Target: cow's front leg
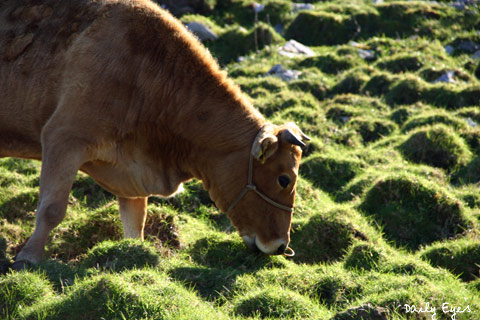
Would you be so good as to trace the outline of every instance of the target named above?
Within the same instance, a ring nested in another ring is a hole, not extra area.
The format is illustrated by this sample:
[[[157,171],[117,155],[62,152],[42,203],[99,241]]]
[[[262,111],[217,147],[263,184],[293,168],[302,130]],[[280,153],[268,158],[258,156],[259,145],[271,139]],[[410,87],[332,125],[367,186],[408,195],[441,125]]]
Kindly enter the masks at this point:
[[[69,194],[78,169],[85,162],[85,154],[82,147],[76,146],[74,142],[61,137],[57,137],[57,141],[53,143],[47,143],[42,152],[42,163],[40,181],[40,191],[39,202],[36,213],[36,223],[34,232],[20,252],[16,255],[15,262],[12,267],[15,269],[23,269],[27,263],[37,263],[43,258],[44,248],[50,232],[63,220],[67,207]]]
[[[144,229],[147,212],[147,207],[148,197],[130,198],[126,198],[118,197],[120,216],[123,224],[125,237],[128,238],[139,238],[143,240],[144,236]]]

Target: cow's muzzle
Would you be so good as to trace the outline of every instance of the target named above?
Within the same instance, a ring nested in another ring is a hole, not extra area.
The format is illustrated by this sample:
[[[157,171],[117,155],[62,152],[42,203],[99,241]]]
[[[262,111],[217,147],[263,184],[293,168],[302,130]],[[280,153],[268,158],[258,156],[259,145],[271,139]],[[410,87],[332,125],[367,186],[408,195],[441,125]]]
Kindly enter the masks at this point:
[[[294,256],[294,251],[288,245],[285,240],[281,239],[276,240],[272,241],[267,244],[263,244],[257,237],[252,237],[243,235],[242,238],[247,247],[255,251],[259,251],[269,255],[277,255]]]

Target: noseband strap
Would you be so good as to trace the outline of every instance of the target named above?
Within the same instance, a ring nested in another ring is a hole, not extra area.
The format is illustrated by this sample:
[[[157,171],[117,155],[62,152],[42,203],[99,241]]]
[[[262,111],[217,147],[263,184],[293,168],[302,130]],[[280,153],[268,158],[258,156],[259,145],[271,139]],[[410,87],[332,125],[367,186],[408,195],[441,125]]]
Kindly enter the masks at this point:
[[[258,190],[255,184],[253,184],[253,150],[255,143],[263,131],[266,125],[264,125],[257,134],[252,144],[249,160],[248,177],[248,181],[246,185],[226,211],[227,214],[235,207],[246,194],[249,191],[253,191],[258,195],[264,200],[270,204],[278,208],[288,212],[293,212],[294,209],[291,207],[283,205],[273,200],[263,193]]]

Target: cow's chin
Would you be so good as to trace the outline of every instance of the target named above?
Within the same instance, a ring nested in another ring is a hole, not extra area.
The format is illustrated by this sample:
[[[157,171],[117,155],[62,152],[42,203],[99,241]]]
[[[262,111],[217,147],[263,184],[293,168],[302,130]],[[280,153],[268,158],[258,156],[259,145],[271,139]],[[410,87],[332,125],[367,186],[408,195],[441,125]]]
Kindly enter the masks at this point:
[[[244,235],[242,235],[242,238],[246,246],[250,249],[255,251],[260,249],[256,246],[255,241],[256,237],[252,236]]]
[[[280,246],[285,245],[286,247],[286,245],[285,241],[281,239],[276,239],[278,240],[271,241],[267,244],[262,243],[257,236],[242,235],[242,238],[246,246],[250,249],[256,251],[260,251],[266,254],[270,255],[274,255],[279,254],[278,251]]]

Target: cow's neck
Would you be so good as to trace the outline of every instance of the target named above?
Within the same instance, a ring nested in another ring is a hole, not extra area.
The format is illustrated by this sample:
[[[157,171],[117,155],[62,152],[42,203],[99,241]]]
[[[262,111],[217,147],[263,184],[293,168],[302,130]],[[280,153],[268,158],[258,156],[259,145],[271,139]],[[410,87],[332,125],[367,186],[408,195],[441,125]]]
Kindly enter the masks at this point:
[[[158,43],[159,48],[155,49],[150,42],[144,50],[149,50],[150,68],[138,68],[138,83],[152,83],[146,90],[143,98],[134,100],[144,103],[139,121],[143,123],[154,120],[159,134],[159,145],[152,148],[165,146],[165,150],[159,150],[163,162],[201,180],[219,206],[230,200],[227,194],[236,180],[240,179],[246,183],[250,148],[252,141],[265,121],[261,114],[251,106],[239,89],[226,75],[197,40],[175,21],[170,21],[166,29],[174,28],[178,32],[162,32],[163,41]],[[191,50],[184,50],[186,42]],[[182,42],[176,38],[181,33]],[[169,43],[167,48],[163,43]]]
[[[186,126],[183,135],[191,146],[189,159],[185,166],[194,178],[200,179],[213,200],[222,211],[226,210],[235,196],[247,182],[248,162],[252,142],[265,121],[263,117],[252,107],[243,101],[235,101],[229,105],[219,105],[206,115],[204,114],[205,110],[200,106],[193,116],[193,120],[185,122]]]

